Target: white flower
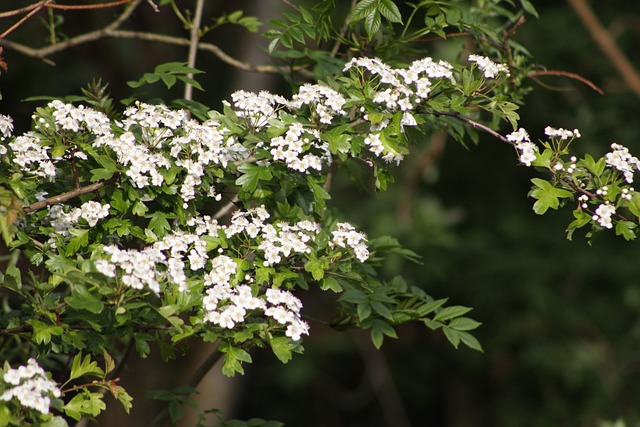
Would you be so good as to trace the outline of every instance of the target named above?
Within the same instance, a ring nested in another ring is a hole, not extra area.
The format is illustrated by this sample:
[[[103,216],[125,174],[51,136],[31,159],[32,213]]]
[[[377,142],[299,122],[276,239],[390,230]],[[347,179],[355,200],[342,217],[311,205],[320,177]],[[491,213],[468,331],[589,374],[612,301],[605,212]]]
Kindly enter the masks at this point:
[[[366,243],[367,240],[365,234],[354,230],[356,229],[353,226],[347,223],[336,223],[337,230],[332,231],[333,238],[330,243],[331,246],[338,246],[344,248],[348,246],[352,248],[356,256],[361,263],[367,260],[369,256],[369,252]]]
[[[0,133],[2,136],[1,140],[2,140],[11,136],[14,128],[13,124],[13,120],[10,116],[2,115],[0,113]]]
[[[478,55],[469,55],[469,61],[477,63],[479,69],[483,71],[486,78],[493,78],[500,73],[504,73],[507,77],[510,75],[508,66],[505,64],[498,64],[486,57]]]
[[[606,155],[606,165],[612,166],[623,174],[627,183],[632,183],[635,170],[640,170],[640,160],[630,154],[628,148],[615,143],[610,146],[614,150]]]
[[[21,366],[16,369],[11,368],[4,374],[3,378],[4,382],[13,386],[6,389],[0,396],[0,400],[7,401],[16,398],[22,406],[32,408],[44,414],[48,414],[50,409],[50,397],[61,397],[61,392],[56,383],[48,378],[43,370],[37,363],[35,359],[31,358],[25,366]]]
[[[616,210],[615,207],[607,202],[607,203],[599,205],[595,212],[592,219],[595,221],[597,221],[600,226],[610,229],[613,227],[612,222],[611,216],[615,214]]]
[[[572,131],[560,128],[556,129],[549,126],[545,127],[545,135],[552,137],[558,137],[562,140],[566,140],[570,138],[580,138],[581,135],[577,128]]]

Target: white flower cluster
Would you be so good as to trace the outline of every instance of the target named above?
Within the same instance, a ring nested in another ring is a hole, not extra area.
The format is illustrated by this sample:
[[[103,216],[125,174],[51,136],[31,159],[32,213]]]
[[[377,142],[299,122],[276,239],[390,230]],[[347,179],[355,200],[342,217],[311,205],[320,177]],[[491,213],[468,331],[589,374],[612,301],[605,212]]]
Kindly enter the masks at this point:
[[[172,110],[163,105],[152,105],[139,102],[124,111],[125,118],[120,122],[111,122],[105,114],[84,106],[76,106],[57,100],[47,104],[52,110],[55,129],[78,133],[87,132],[94,135],[92,145],[96,148],[107,147],[113,151],[118,162],[125,170],[125,174],[135,187],[160,186],[164,183],[163,169],[167,170],[174,164],[185,171],[185,178],[180,184],[180,194],[185,202],[195,198],[195,188],[201,184],[206,166],[213,164],[226,166],[228,162],[249,157],[248,151],[232,137],[226,137],[227,130],[214,120],[201,123],[189,118],[185,110]],[[47,152],[50,147],[43,146],[34,133],[28,133],[15,139],[10,145],[15,157],[14,162],[25,170],[52,180],[56,175],[55,167]],[[50,128],[48,121],[41,117],[36,123],[37,128]],[[75,150],[73,155],[86,160],[86,153]],[[220,198],[212,187],[208,195]],[[165,154],[164,148],[169,148],[169,156]],[[32,172],[32,163],[37,166]]]
[[[604,204],[599,205],[595,212],[595,213],[592,217],[593,220],[598,222],[600,226],[610,229],[613,227],[612,222],[611,216],[615,214],[616,210],[614,206],[607,202]]]
[[[160,285],[157,279],[157,264],[166,264],[166,257],[162,252],[153,246],[141,250],[127,249],[121,249],[113,245],[103,247],[104,253],[109,256],[110,260],[101,259],[95,262],[96,269],[101,273],[108,277],[116,277],[116,267],[122,270],[121,281],[125,286],[140,290],[144,288],[145,286],[157,294],[160,292]]]
[[[274,288],[267,289],[264,297],[254,296],[252,286],[245,284],[235,286],[231,285],[231,278],[235,275],[237,265],[229,256],[220,255],[212,260],[212,269],[205,277],[206,294],[203,300],[203,306],[205,310],[204,320],[231,330],[236,324],[244,322],[250,310],[262,310],[266,316],[273,318],[280,324],[287,326],[286,335],[297,341],[303,333],[308,335],[308,324],[300,319],[300,310],[302,306],[300,300],[287,291]],[[251,276],[246,275],[245,280],[252,282]]]
[[[369,256],[369,252],[366,243],[367,239],[364,233],[356,231],[354,227],[347,223],[336,223],[337,230],[332,231],[333,238],[330,243],[331,246],[338,246],[344,248],[347,246],[351,247],[359,261],[363,262],[367,260]]]
[[[52,182],[56,175],[56,169],[51,159],[48,154],[49,147],[42,145],[39,136],[38,138],[34,132],[30,131],[23,135],[16,137],[9,145],[13,154],[13,162],[20,166],[25,172],[29,172],[41,177],[46,178]]]
[[[241,90],[235,92],[231,95],[237,115],[247,120],[251,127],[258,129],[267,125],[270,119],[274,117],[277,109],[287,104],[286,98],[271,93],[267,91],[263,91],[256,93]]]
[[[266,315],[275,319],[280,324],[287,325],[287,329],[285,335],[296,341],[300,339],[302,334],[309,335],[309,325],[300,318],[300,311],[302,307],[301,301],[288,291],[274,288],[266,290],[266,298],[268,303],[272,305],[265,310]]]
[[[631,155],[627,147],[615,143],[610,146],[614,150],[606,155],[606,164],[611,166],[624,174],[627,183],[632,183],[635,170],[640,170],[640,160],[636,157]]]
[[[484,76],[487,78],[495,78],[498,74],[503,73],[507,76],[511,75],[510,74],[508,66],[505,64],[498,64],[486,57],[478,55],[473,54],[468,57],[469,61],[477,63],[479,69],[484,72]]]
[[[388,112],[403,111],[402,126],[415,126],[417,123],[410,111],[428,97],[432,86],[432,79],[443,78],[449,79],[453,77],[452,65],[444,61],[435,62],[432,58],[426,58],[414,61],[409,67],[396,69],[375,58],[360,57],[352,59],[345,67],[345,71],[352,69],[365,70],[379,78],[379,86],[373,97],[373,102],[379,104]],[[381,144],[380,137],[376,132],[386,128],[390,122],[387,118],[380,122],[371,124],[371,134],[365,139],[365,143],[375,155],[382,158],[388,162],[400,162],[403,158],[402,154],[389,150]],[[368,120],[368,114],[363,117]]]
[[[252,238],[257,238],[260,242],[257,248],[264,253],[264,265],[271,265],[279,263],[285,258],[297,253],[301,254],[311,252],[308,244],[314,241],[315,237],[320,230],[320,226],[316,223],[306,220],[291,224],[282,221],[274,224],[267,224],[263,221],[270,216],[264,207],[258,207],[245,212],[238,211],[234,213],[231,223],[226,230],[227,237],[243,232]]]
[[[320,132],[316,129],[305,130],[301,123],[295,123],[290,126],[283,136],[278,136],[271,139],[270,144],[271,149],[270,153],[275,161],[284,161],[288,168],[301,172],[307,172],[309,168],[320,170],[322,169],[323,161],[327,163],[331,163],[331,156],[328,144],[320,140]],[[313,149],[323,154],[321,156],[308,152]]]
[[[519,159],[521,163],[525,164],[527,166],[531,166],[532,162],[536,160],[536,154],[538,150],[537,146],[531,142],[528,134],[526,130],[522,128],[506,136],[507,140],[513,143],[515,147],[520,153]]]
[[[69,130],[75,132],[79,132],[84,129],[90,129],[95,135],[108,135],[111,131],[111,122],[105,114],[92,109],[83,105],[77,106],[65,103],[59,100],[54,100],[47,105],[54,110],[52,114],[55,120],[56,129]],[[37,124],[38,128],[42,125],[48,128],[48,124],[42,117]]]
[[[100,219],[105,218],[109,215],[110,206],[108,203],[103,205],[98,202],[93,201],[89,201],[76,208],[72,209],[68,213],[64,211],[64,205],[58,204],[50,206],[49,211],[46,218],[55,230],[49,236],[49,243],[55,248],[55,239],[57,235],[66,238],[72,237],[70,230],[76,227],[81,218],[85,220],[90,227],[94,227]]]
[[[0,140],[3,140],[11,136],[14,128],[13,123],[13,119],[9,116],[4,115],[0,114]],[[0,153],[1,155],[5,153]]]
[[[550,137],[558,137],[562,140],[566,140],[570,138],[580,138],[581,135],[578,129],[574,129],[573,131],[561,128],[558,129],[548,126],[545,129],[545,134]]]
[[[346,102],[343,96],[336,91],[326,86],[318,84],[305,84],[299,88],[298,93],[293,96],[292,101],[286,104],[291,108],[298,109],[303,105],[309,105],[318,116],[321,123],[327,124],[331,124],[332,120],[335,115],[344,115],[343,107]]]
[[[195,232],[176,230],[144,250],[120,249],[115,246],[105,246],[101,251],[108,257],[95,260],[96,270],[108,277],[117,278],[117,270],[121,271],[120,279],[124,285],[136,289],[148,288],[157,294],[161,292],[160,283],[167,282],[177,285],[180,291],[187,291],[189,286],[188,276],[197,277],[186,272],[188,268],[193,272],[201,270],[201,282],[205,288],[203,299],[204,319],[225,328],[231,328],[244,321],[251,310],[262,310],[266,316],[271,317],[287,327],[286,335],[295,340],[300,339],[300,334],[308,334],[308,325],[300,319],[301,302],[287,291],[270,289],[263,295],[258,295],[250,273],[245,274],[244,283],[238,283],[236,261],[219,248],[217,256],[211,258],[207,252],[205,236],[217,238],[223,233],[228,240],[237,235],[244,241],[248,238],[257,241],[250,245],[263,254],[263,265],[268,266],[280,263],[294,255],[310,253],[312,244],[321,230],[317,223],[306,220],[290,223],[281,221],[271,224],[266,221],[270,216],[265,207],[261,206],[244,211],[235,211],[229,225],[221,225],[209,217],[195,217],[186,222]],[[347,223],[338,223],[329,245],[352,249],[359,261],[364,262],[369,256],[365,235]]]
[[[56,383],[47,377],[44,370],[38,365],[35,359],[31,358],[26,365],[20,366],[16,369],[11,368],[4,374],[3,379],[6,384],[13,386],[5,390],[0,396],[0,400],[8,401],[16,397],[22,406],[34,409],[44,414],[49,414],[51,396],[57,398],[61,396],[61,392]]]

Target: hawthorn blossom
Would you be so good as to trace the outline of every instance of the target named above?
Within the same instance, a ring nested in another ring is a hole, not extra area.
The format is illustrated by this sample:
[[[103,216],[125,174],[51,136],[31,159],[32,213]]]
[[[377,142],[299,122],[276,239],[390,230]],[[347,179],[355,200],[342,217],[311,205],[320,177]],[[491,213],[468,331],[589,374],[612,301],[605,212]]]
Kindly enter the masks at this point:
[[[513,143],[515,147],[520,153],[519,159],[521,163],[525,164],[527,166],[531,166],[532,162],[536,160],[536,154],[538,150],[537,146],[531,142],[529,136],[527,132],[524,128],[521,128],[517,131],[513,132],[506,136],[507,140],[512,143]]]
[[[307,84],[302,85],[299,89],[298,93],[293,96],[292,101],[286,104],[291,108],[299,109],[303,105],[310,105],[317,114],[321,123],[327,124],[331,124],[334,116],[346,114],[342,107],[347,102],[340,93],[329,87],[319,84]]]
[[[369,256],[369,252],[366,243],[367,240],[365,234],[354,230],[356,229],[353,226],[347,223],[342,222],[336,224],[337,230],[332,231],[333,238],[330,243],[330,246],[338,246],[344,248],[349,247],[353,249],[357,259],[361,262],[363,262],[367,260]]]
[[[13,124],[13,119],[9,116],[0,114],[0,132],[1,136],[0,141],[10,137],[12,135],[14,127]],[[0,153],[1,155],[5,153]]]
[[[61,396],[61,392],[56,383],[47,377],[44,370],[38,365],[35,359],[32,358],[28,360],[27,365],[20,366],[17,368],[9,368],[4,374],[3,379],[6,384],[13,386],[6,389],[0,396],[0,400],[9,401],[16,398],[22,406],[34,409],[43,414],[48,414],[50,409],[51,397],[57,398]]]
[[[484,72],[484,76],[487,78],[495,78],[498,74],[503,73],[507,76],[511,75],[510,74],[508,66],[505,64],[498,64],[494,62],[490,59],[486,57],[478,55],[473,54],[468,57],[469,61],[477,63],[479,69]]]
[[[599,205],[594,214],[592,218],[593,220],[598,222],[599,225],[605,228],[611,229],[613,226],[611,216],[616,213],[615,207],[607,202],[607,203]]]
[[[13,162],[21,167],[25,172],[29,172],[41,177],[46,178],[50,181],[54,180],[56,176],[56,169],[48,153],[50,147],[41,145],[41,139],[32,131],[28,132],[15,138],[9,145],[13,154]],[[35,169],[31,168],[35,165]]]
[[[574,129],[573,131],[561,128],[557,129],[549,126],[545,128],[545,135],[552,137],[558,137],[562,140],[566,140],[570,138],[580,138],[581,135],[578,129]]]
[[[613,167],[624,174],[624,176],[627,183],[632,183],[635,170],[640,170],[640,160],[636,157],[631,155],[627,147],[615,143],[611,144],[612,152],[606,154],[605,158],[606,160],[606,164]]]

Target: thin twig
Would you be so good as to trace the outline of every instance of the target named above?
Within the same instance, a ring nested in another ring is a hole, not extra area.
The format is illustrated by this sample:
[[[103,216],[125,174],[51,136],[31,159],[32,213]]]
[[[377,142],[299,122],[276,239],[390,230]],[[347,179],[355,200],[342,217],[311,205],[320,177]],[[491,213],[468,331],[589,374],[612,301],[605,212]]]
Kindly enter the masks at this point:
[[[470,125],[474,128],[481,130],[493,136],[501,141],[510,145],[514,145],[507,138],[496,131],[483,124],[476,122],[469,118],[458,113],[450,112],[436,112],[432,113],[436,116],[447,116],[455,118],[466,123]]]
[[[340,39],[343,39],[345,35],[348,28],[349,22],[352,12],[355,7],[357,0],[352,0],[350,7],[349,12],[346,16],[342,26],[339,32],[339,37],[336,38],[336,41],[331,51],[330,56],[335,57],[341,45]]]
[[[47,58],[48,56],[74,46],[97,40],[105,36],[105,33],[116,30],[122,23],[128,19],[141,2],[143,0],[134,0],[128,8],[114,21],[102,29],[92,31],[72,38],[64,42],[59,43],[42,48],[35,49],[23,44],[14,42],[8,40],[0,39],[0,45],[16,51],[24,55],[42,60],[50,65],[55,65],[55,63]]]
[[[604,94],[603,90],[589,80],[577,74],[564,71],[552,70],[544,70],[540,71],[533,71],[526,75],[536,81],[535,77],[549,75],[562,76],[570,78],[581,82],[588,86],[595,91],[602,95]]]
[[[585,0],[567,0],[571,5],[596,43],[603,52],[611,61],[629,87],[636,95],[640,96],[640,74],[634,67],[622,50],[618,47],[610,33],[606,29],[600,22],[594,12]]]
[[[9,34],[29,19],[38,12],[49,3],[54,0],[46,0],[32,10],[26,15],[8,29],[0,35],[0,40],[5,38]]]
[[[189,50],[188,55],[188,67],[193,68],[195,67],[199,41],[200,41],[200,29],[204,6],[204,0],[197,0],[196,8],[193,21],[191,22]],[[185,85],[184,96],[184,100],[192,100],[193,88],[192,84],[188,83]],[[194,74],[189,72],[188,77],[192,79]]]
[[[42,1],[17,9],[7,11],[3,12],[0,12],[0,19],[10,17],[31,11],[32,10],[40,7],[44,4],[47,3],[47,0],[42,0]]]
[[[115,7],[129,3],[130,3],[136,0],[118,0],[113,2],[105,3],[94,4],[84,5],[68,5],[56,3],[47,6],[48,8],[60,10],[91,10]]]

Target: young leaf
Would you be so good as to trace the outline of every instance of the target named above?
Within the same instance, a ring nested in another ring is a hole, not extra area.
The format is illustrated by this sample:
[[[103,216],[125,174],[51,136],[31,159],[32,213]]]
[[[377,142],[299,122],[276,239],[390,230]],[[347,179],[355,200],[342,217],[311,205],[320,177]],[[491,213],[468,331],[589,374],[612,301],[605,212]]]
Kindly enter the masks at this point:
[[[97,362],[91,360],[91,356],[87,355],[83,357],[82,353],[78,353],[74,358],[72,364],[70,376],[68,381],[71,381],[82,376],[87,375],[98,377],[104,377],[104,371],[98,366]]]

